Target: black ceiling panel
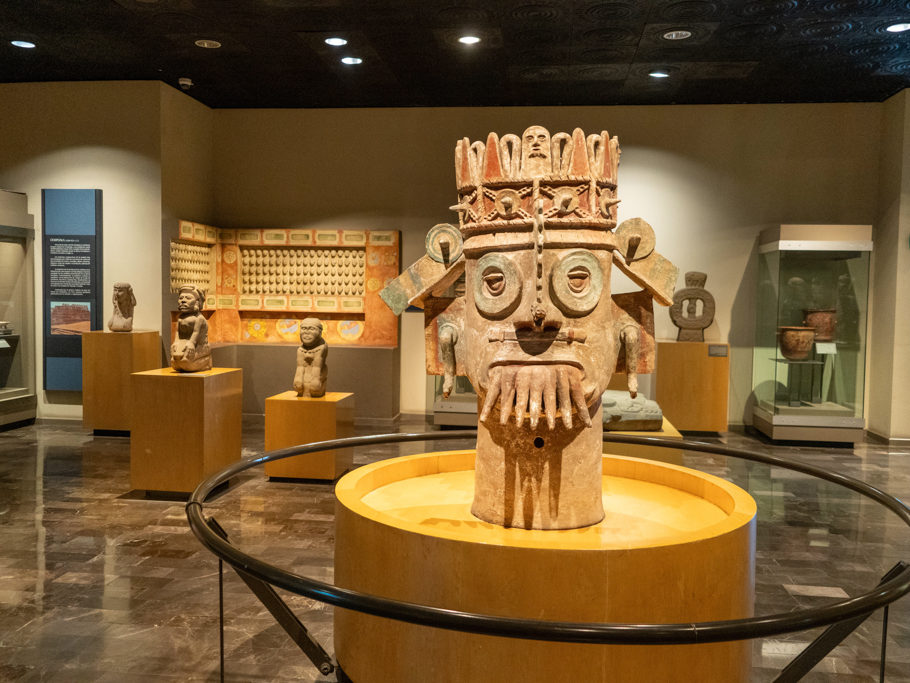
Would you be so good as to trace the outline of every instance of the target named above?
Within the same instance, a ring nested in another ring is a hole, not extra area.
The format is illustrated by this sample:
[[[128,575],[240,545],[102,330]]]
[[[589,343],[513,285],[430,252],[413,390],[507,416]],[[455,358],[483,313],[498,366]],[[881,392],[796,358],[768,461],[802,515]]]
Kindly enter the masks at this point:
[[[181,76],[194,80],[187,94],[212,107],[310,107],[710,103],[832,101],[880,101],[910,85],[910,33],[888,33],[888,25],[910,21],[910,0],[469,0],[55,0],[0,2],[0,82],[159,79],[176,86]],[[468,33],[482,38],[477,45],[463,46],[457,38]],[[338,35],[350,41],[343,47],[329,47],[323,40]],[[198,39],[218,40],[222,48],[206,49],[195,46]],[[33,41],[38,47],[28,50],[11,46],[13,39]],[[686,40],[671,40],[663,37],[670,31],[691,33]],[[648,74],[658,68],[669,72],[669,78],[655,79]],[[342,65],[341,57],[359,57],[360,65]]]

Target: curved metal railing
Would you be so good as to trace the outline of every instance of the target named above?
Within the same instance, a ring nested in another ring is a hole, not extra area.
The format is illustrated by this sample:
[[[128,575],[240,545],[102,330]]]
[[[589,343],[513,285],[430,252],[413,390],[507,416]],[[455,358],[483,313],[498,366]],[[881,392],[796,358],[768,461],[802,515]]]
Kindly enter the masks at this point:
[[[559,642],[610,644],[688,644],[761,638],[820,627],[866,615],[891,603],[910,592],[910,565],[864,594],[815,608],[741,619],[691,623],[646,624],[620,623],[584,623],[520,619],[448,609],[399,601],[340,587],[287,571],[244,552],[221,537],[206,518],[204,503],[213,490],[239,473],[267,462],[314,452],[361,446],[477,437],[475,429],[439,432],[390,434],[335,439],[274,451],[254,459],[234,463],[203,481],[192,494],[186,506],[186,513],[192,531],[205,547],[231,565],[274,586],[328,604],[377,616],[433,627],[496,636]],[[687,450],[738,458],[793,470],[845,487],[882,505],[910,526],[910,508],[898,499],[860,480],[803,463],[792,462],[772,455],[697,441],[635,436],[605,433],[603,441]]]

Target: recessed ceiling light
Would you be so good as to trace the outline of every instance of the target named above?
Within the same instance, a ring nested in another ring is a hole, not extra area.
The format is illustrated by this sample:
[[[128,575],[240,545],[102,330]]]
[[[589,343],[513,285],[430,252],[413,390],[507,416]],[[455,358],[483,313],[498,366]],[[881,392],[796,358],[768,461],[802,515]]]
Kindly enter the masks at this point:
[[[23,40],[12,40],[11,43],[12,45],[17,47],[30,49],[36,47],[36,44],[32,42]]]
[[[222,47],[221,42],[215,40],[207,39],[201,39],[195,41],[195,45],[201,48],[212,49],[216,49]]]
[[[666,32],[662,34],[662,38],[666,40],[675,41],[684,40],[693,36],[692,32],[684,29],[674,29]]]
[[[458,38],[459,42],[466,45],[473,45],[481,42],[481,38],[476,36],[470,35],[465,35]]]
[[[897,23],[887,27],[886,31],[894,33],[898,33],[910,30],[910,23]]]
[[[667,78],[671,75],[666,70],[660,69],[657,69],[650,71],[648,75],[653,78]]]
[[[339,37],[332,37],[325,39],[325,43],[329,45],[334,47],[338,47],[346,45],[348,41],[346,39]]]
[[[347,65],[356,65],[361,64],[363,60],[357,57],[342,57],[341,62]]]

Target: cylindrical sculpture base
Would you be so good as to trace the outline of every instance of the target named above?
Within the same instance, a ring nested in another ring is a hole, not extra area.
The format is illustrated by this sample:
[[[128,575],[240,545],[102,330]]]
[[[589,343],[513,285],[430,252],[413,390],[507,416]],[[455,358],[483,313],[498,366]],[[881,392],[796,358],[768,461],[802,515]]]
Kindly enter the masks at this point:
[[[360,468],[344,476],[337,485],[335,580],[339,586],[409,602],[501,616],[579,622],[677,623],[742,618],[753,614],[755,503],[746,492],[724,480],[674,465],[617,456],[603,457],[604,520],[595,526],[564,530],[534,530],[506,528],[480,521],[470,514],[474,484],[474,451],[454,451],[396,458]],[[504,681],[749,680],[750,642],[673,646],[599,646],[516,640],[426,627],[335,609],[335,653],[341,667],[354,682]]]

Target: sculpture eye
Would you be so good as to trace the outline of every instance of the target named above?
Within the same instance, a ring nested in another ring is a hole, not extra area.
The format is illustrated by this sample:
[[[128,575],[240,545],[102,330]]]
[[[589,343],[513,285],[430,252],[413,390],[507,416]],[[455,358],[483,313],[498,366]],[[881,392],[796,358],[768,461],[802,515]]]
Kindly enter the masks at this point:
[[[575,294],[582,293],[589,286],[590,280],[590,273],[587,268],[580,266],[576,266],[567,273],[568,285],[570,290]]]
[[[488,253],[478,259],[472,278],[472,288],[474,304],[479,312],[487,318],[500,319],[514,311],[520,301],[522,288],[522,279],[514,262],[508,255],[497,253]]]
[[[487,293],[493,296],[500,296],[505,290],[505,277],[500,269],[493,267],[489,267],[484,272],[482,276]]]
[[[552,267],[550,274],[550,292],[552,300],[566,315],[576,317],[589,314],[599,303],[604,286],[602,268],[596,256],[589,251],[578,249],[563,254]]]

